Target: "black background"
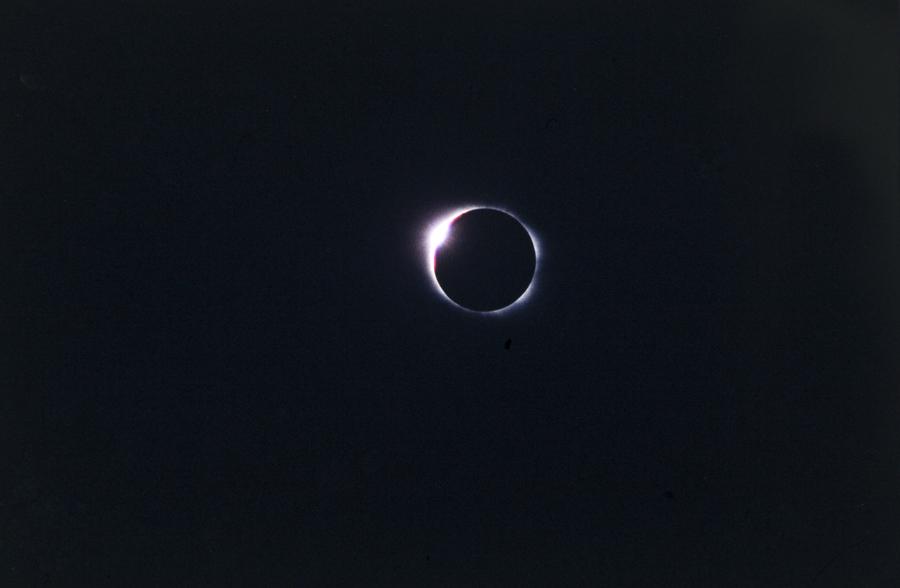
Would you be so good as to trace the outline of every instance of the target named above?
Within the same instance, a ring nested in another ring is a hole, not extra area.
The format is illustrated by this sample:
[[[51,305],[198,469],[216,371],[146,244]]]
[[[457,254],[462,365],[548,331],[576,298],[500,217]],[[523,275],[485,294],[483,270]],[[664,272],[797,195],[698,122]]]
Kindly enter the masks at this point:
[[[3,586],[198,585],[424,586],[895,586],[900,578],[900,457],[896,29],[892,3],[763,1],[754,3],[564,2],[542,6],[335,2],[204,7],[177,2],[5,3],[1,12],[3,181],[0,194],[2,283],[0,581]],[[489,204],[515,211],[541,239],[538,281],[528,304],[496,318],[467,314],[441,300],[424,268],[423,231],[443,213],[465,204]]]

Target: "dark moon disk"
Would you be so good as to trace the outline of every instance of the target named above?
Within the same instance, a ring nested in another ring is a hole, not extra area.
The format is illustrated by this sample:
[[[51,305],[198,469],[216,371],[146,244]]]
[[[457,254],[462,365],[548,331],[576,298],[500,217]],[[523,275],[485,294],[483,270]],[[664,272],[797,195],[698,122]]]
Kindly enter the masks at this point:
[[[440,287],[451,300],[470,310],[483,311],[499,310],[513,303],[527,290],[535,273],[536,253],[532,239],[526,228],[514,217],[500,210],[482,208],[469,211],[456,218],[450,226],[446,240],[436,249],[434,266],[435,276]]]

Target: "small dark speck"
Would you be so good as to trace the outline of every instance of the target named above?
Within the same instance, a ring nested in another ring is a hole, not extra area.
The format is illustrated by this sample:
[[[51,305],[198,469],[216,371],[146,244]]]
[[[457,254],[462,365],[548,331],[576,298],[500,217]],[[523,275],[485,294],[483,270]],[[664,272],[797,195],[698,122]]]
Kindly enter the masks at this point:
[[[675,496],[673,492],[669,490],[668,490],[664,492],[664,496],[669,500],[674,500]]]
[[[511,338],[508,338],[505,342],[504,347],[506,350],[510,350],[511,348],[512,341]]]

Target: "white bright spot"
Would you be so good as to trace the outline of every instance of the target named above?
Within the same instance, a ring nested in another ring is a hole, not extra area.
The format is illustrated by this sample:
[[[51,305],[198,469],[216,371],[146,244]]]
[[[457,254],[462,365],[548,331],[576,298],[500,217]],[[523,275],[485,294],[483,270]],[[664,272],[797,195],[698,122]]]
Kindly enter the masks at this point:
[[[435,250],[443,244],[449,234],[449,230],[452,219],[450,221],[442,222],[432,230],[429,236],[429,247]]]
[[[454,220],[463,214],[478,207],[473,207],[460,208],[443,217],[429,228],[427,240],[427,253],[429,266],[436,285],[437,281],[434,270],[435,258],[437,249],[446,242],[450,232],[450,227]]]

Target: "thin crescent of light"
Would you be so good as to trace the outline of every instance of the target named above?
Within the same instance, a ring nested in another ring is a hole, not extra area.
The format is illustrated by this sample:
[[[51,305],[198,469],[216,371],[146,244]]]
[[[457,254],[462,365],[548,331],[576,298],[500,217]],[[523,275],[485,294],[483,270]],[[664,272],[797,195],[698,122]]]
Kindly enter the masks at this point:
[[[539,242],[530,228],[511,212],[495,206],[471,205],[455,209],[430,225],[426,232],[424,248],[426,252],[426,265],[435,288],[440,295],[455,306],[469,312],[492,315],[501,314],[519,305],[530,297],[534,289],[537,279],[540,254]],[[500,211],[513,217],[525,228],[531,240],[535,253],[535,270],[528,287],[516,300],[503,308],[487,311],[472,310],[458,304],[447,296],[441,287],[436,276],[436,252],[449,236],[452,223],[462,215],[475,209],[490,209]]]

